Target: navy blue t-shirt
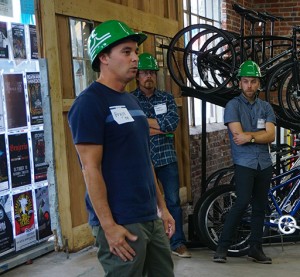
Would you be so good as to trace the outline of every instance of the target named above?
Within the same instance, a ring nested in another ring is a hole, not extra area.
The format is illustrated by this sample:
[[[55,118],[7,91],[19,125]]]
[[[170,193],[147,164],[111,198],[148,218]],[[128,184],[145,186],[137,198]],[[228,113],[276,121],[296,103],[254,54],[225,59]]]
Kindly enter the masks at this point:
[[[75,99],[68,115],[69,124],[72,132],[74,144],[89,143],[103,145],[102,172],[106,185],[109,205],[115,221],[119,224],[128,224],[149,221],[157,218],[157,210],[156,191],[149,151],[149,126],[146,117],[141,108],[136,98],[130,94],[117,92],[95,81]]]

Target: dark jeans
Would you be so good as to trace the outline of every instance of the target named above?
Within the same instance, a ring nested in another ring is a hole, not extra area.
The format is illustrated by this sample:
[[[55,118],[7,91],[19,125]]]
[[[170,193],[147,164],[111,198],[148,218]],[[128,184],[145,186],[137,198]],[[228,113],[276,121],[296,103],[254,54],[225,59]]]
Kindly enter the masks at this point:
[[[251,234],[249,241],[250,246],[256,244],[261,244],[262,242],[264,220],[266,207],[268,199],[268,191],[270,187],[270,182],[272,175],[272,166],[271,166],[261,171],[259,167],[257,170],[237,165],[235,165],[235,182],[237,199],[227,216],[219,242],[219,246],[228,248],[232,242],[232,237],[236,228],[239,223],[244,212],[250,203],[252,207],[251,224]]]
[[[171,237],[170,242],[171,249],[174,250],[183,244],[186,244],[186,240],[185,235],[183,229],[182,210],[180,205],[179,190],[179,181],[178,166],[176,162],[163,166],[155,168],[155,172],[158,179],[161,183],[164,191],[164,195],[167,207],[170,213],[175,221],[175,234]]]

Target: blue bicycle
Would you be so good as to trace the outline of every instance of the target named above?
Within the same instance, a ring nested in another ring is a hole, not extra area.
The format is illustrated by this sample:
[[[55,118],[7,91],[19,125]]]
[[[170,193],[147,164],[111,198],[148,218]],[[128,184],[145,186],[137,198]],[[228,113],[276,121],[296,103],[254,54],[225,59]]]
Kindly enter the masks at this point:
[[[300,229],[299,223],[300,219],[300,159],[298,159],[293,168],[279,175],[272,178],[271,187],[268,194],[269,198],[265,221],[264,234],[264,241],[271,237],[288,235],[292,234]],[[235,187],[232,183],[231,185],[222,185],[214,187],[209,190],[202,196],[201,205],[198,209],[196,214],[197,220],[202,242],[206,244],[210,249],[215,250],[217,246],[219,237],[222,231],[225,220],[228,213],[236,199]],[[232,244],[228,251],[228,256],[242,256],[247,254],[249,248],[248,241],[250,234],[251,206],[249,205],[242,218],[238,227],[234,232]]]

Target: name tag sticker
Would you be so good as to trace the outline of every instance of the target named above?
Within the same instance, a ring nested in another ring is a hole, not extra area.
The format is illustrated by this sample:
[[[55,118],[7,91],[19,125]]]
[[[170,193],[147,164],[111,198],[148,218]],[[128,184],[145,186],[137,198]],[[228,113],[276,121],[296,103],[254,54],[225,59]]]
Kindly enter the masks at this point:
[[[155,114],[158,115],[162,114],[167,113],[167,107],[165,103],[161,104],[158,104],[154,106]]]
[[[130,122],[133,122],[134,120],[125,106],[117,106],[113,107],[110,107],[111,112],[114,119],[118,124],[122,124]]]
[[[265,129],[266,127],[266,123],[265,119],[258,119],[257,124],[257,128],[260,129]]]

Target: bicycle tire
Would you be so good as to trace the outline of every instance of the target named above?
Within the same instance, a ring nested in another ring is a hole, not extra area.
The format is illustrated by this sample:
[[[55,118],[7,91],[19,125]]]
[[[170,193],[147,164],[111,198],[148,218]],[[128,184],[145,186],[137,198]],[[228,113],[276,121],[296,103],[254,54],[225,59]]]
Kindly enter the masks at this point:
[[[270,75],[268,79],[268,83],[266,91],[266,100],[271,104],[275,105],[279,105],[281,111],[284,115],[284,119],[277,111],[276,116],[284,121],[289,120],[292,122],[295,122],[295,112],[294,108],[291,103],[292,100],[290,99],[285,103],[286,99],[284,96],[287,88],[288,92],[289,99],[292,95],[292,87],[291,87],[295,80],[294,78],[296,78],[292,72],[293,66],[297,66],[296,67],[299,75],[299,61],[295,62],[287,62],[280,66]],[[277,101],[278,102],[274,101],[275,97],[273,88],[274,86],[278,88],[277,95]],[[300,116],[298,115],[296,119]]]
[[[234,49],[226,33],[215,27],[210,25],[202,24],[201,26],[204,30],[192,37],[185,47],[184,58],[184,69],[188,79],[197,90],[200,90],[205,93],[211,93],[219,91],[226,86],[228,87],[229,83],[233,80],[232,78],[237,70],[235,66],[236,60]]]
[[[187,77],[182,73],[181,67],[183,63],[183,55],[185,46],[184,37],[186,36],[189,38],[193,29],[197,29],[199,24],[194,24],[196,25],[191,25],[186,27],[182,29],[177,33],[175,35],[171,40],[168,47],[167,54],[167,66],[171,76],[174,81],[179,87],[186,86]]]
[[[195,59],[190,59],[188,55],[198,55],[201,45],[195,49],[189,46],[190,53],[187,53],[186,45],[188,44],[191,39],[197,35],[197,38],[203,37],[206,34],[215,32],[221,36],[221,31],[217,28],[213,26],[205,24],[195,24],[186,27],[179,31],[172,39],[169,45],[167,53],[167,65],[171,76],[177,85],[181,87],[186,86],[189,81],[198,90],[200,90],[205,93],[212,92],[219,90],[219,86],[209,88],[205,85],[195,82],[195,81],[190,71],[193,71],[193,62]],[[229,45],[232,55],[235,55],[231,45]],[[225,35],[224,39],[228,39]],[[187,74],[190,74],[189,79]]]
[[[297,86],[299,85],[300,75],[300,63],[298,62],[293,62],[290,68],[290,64],[286,66],[287,69],[285,74],[282,78],[280,84],[278,96],[280,105],[285,107],[289,112],[291,115],[298,119],[300,119],[300,108],[299,101],[300,97],[298,96],[297,95]],[[298,76],[296,80],[294,74],[298,74]],[[296,88],[295,86],[296,83]]]
[[[198,228],[200,231],[202,241],[212,250],[216,250],[219,238],[227,215],[236,198],[234,185],[223,185],[212,188],[205,196],[206,197],[198,207],[196,215],[198,218]],[[250,206],[245,212],[243,218],[234,232],[232,243],[228,250],[228,256],[238,257],[239,256],[243,256],[247,254],[249,248],[248,241],[250,234],[250,223],[251,209]]]
[[[211,174],[206,180],[205,185],[205,190],[218,186],[218,185],[227,184],[233,185],[234,183],[234,166],[229,166],[231,167],[227,167],[219,169]]]

